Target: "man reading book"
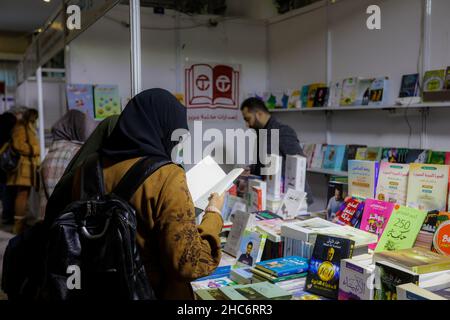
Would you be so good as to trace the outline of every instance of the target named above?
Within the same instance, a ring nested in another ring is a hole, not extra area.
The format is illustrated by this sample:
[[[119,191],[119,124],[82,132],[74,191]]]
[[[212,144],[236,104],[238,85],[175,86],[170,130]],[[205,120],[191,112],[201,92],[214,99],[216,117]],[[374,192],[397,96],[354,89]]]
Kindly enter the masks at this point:
[[[283,177],[285,172],[286,155],[300,155],[305,157],[296,133],[292,128],[287,125],[281,123],[271,115],[264,102],[258,98],[249,98],[241,104],[241,110],[244,120],[249,128],[256,130],[259,142],[259,129],[267,129],[267,155],[272,154],[271,145],[271,130],[279,130],[279,155],[282,156],[282,171]],[[258,150],[257,155],[258,153],[257,163],[250,167],[250,173],[254,175],[261,175],[261,169],[263,165],[260,160]],[[313,197],[308,183],[306,183],[305,190],[307,194],[307,202],[309,206],[313,203]],[[256,145],[259,149],[259,143]]]

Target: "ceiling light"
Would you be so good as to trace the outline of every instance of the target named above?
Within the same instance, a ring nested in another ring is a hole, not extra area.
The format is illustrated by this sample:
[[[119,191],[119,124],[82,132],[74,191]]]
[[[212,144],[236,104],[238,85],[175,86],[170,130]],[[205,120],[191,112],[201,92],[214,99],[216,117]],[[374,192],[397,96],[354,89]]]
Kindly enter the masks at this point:
[[[44,2],[48,3],[52,0],[43,0]]]

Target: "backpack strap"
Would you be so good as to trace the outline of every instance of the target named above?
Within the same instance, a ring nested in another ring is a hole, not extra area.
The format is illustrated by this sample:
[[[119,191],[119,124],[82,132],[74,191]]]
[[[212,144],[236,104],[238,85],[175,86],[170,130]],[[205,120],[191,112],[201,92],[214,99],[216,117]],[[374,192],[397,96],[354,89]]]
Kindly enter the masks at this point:
[[[87,200],[92,198],[95,196],[101,196],[105,194],[103,171],[100,161],[100,156],[96,153],[89,156],[86,160],[84,164],[81,168],[80,185],[80,200]]]
[[[169,160],[153,157],[143,157],[134,164],[127,172],[117,185],[112,192],[116,195],[125,200],[130,200],[139,187],[144,183],[146,179],[152,175],[155,171],[164,166],[173,163]]]

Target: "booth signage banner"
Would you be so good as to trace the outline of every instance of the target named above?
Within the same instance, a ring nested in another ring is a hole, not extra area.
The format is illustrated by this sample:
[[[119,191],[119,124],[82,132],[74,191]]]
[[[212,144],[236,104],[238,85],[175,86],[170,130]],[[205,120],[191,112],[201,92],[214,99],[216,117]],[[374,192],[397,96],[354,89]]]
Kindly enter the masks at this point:
[[[201,120],[238,120],[240,88],[240,65],[201,63],[188,63],[185,68],[185,104],[188,110],[188,121]]]

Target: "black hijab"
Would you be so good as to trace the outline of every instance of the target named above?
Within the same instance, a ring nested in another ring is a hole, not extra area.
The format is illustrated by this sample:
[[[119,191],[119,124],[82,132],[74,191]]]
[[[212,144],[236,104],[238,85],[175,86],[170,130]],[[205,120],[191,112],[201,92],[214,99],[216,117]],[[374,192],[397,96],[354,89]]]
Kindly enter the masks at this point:
[[[119,161],[145,156],[156,156],[164,159],[171,160],[171,154],[172,150],[179,142],[170,140],[173,132],[178,129],[184,129],[188,130],[186,108],[169,92],[163,89],[150,89],[144,91],[133,98],[127,105],[120,116],[117,124],[111,134],[105,142],[100,151],[101,154],[111,159]]]

